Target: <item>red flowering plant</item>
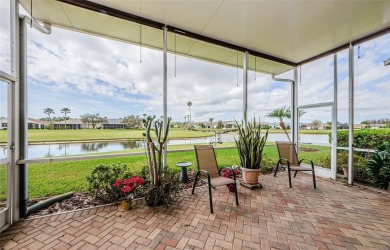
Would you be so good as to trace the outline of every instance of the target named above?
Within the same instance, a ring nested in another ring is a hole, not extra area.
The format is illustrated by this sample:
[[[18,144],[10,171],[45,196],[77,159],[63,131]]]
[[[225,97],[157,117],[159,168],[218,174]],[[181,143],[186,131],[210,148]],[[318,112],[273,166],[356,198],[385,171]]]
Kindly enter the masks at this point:
[[[138,176],[133,176],[133,177],[126,179],[117,179],[113,185],[115,187],[120,188],[121,192],[122,192],[123,196],[122,200],[129,202],[135,197],[137,196],[137,192],[144,183],[144,179]]]
[[[240,172],[236,166],[237,165],[233,165],[232,168],[224,168],[220,171],[220,175],[223,177],[229,178],[233,178],[233,172],[234,170],[235,177],[241,177],[241,173]],[[228,184],[227,186],[230,192],[234,192],[234,184]]]

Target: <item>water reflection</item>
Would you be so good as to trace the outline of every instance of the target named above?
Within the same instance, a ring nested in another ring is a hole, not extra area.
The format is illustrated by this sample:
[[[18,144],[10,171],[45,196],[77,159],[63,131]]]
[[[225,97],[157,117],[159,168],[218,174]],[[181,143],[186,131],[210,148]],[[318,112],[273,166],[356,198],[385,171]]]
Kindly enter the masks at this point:
[[[92,153],[105,153],[142,148],[146,146],[143,140],[136,141],[132,140],[127,141],[92,142],[78,143],[67,143],[49,144],[29,145],[28,157],[31,158],[53,157],[85,154]],[[168,140],[168,145],[205,144],[220,144],[234,141],[235,134],[216,134],[218,135],[203,138],[187,139],[176,139]],[[317,144],[328,144],[328,135],[311,135],[305,134],[301,136],[301,140],[305,142]],[[286,139],[284,134],[269,134],[267,142],[280,141],[285,141]],[[6,156],[6,150],[3,150],[3,154]]]
[[[98,152],[102,149],[107,147],[108,145],[108,143],[106,142],[100,142],[98,143],[81,143],[81,152]]]
[[[134,149],[144,147],[145,144],[144,141],[123,141],[119,143],[123,146],[123,149]]]

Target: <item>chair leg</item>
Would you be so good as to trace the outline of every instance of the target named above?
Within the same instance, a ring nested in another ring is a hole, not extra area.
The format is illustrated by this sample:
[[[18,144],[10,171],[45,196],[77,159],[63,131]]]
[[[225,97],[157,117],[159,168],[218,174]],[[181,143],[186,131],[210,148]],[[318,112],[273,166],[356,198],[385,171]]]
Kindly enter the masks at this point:
[[[299,171],[295,171],[294,178],[295,178],[298,172]]]
[[[313,179],[313,183],[315,190],[316,188],[316,183],[314,169],[312,172]]]
[[[237,189],[237,185],[235,181],[234,185],[235,197],[236,201],[236,205],[239,206],[238,197]]]
[[[289,167],[288,170],[289,184],[290,188],[292,188],[291,175],[291,171]]]
[[[209,182],[208,185],[209,193],[210,207],[210,212],[213,213],[213,208],[212,197],[211,186]]]
[[[194,194],[194,189],[195,191],[196,184],[198,177],[198,173],[196,173],[194,181],[192,190],[192,194]]]
[[[276,177],[277,171],[278,171],[279,163],[279,161],[275,169],[274,177]]]

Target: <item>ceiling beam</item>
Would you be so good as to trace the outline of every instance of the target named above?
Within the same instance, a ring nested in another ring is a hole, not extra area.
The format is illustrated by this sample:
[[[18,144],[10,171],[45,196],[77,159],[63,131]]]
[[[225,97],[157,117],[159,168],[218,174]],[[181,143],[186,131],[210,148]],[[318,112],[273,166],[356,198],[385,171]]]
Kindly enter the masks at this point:
[[[268,60],[294,67],[298,66],[298,64],[284,59],[253,50],[240,46],[209,37],[196,33],[192,32],[179,28],[161,23],[156,21],[132,14],[116,9],[102,5],[93,2],[82,0],[57,0],[61,2],[86,9],[118,18],[137,23],[154,28],[159,29],[163,29],[163,27],[167,25],[168,31],[172,32],[188,37],[198,40],[216,45],[234,50],[240,51],[244,53],[248,51],[250,55],[251,55]]]
[[[310,58],[302,61],[297,64],[299,65],[303,65],[329,55],[336,53],[345,49],[348,49],[349,45],[350,44],[345,44],[337,47],[320,54]],[[353,41],[350,43],[354,46],[368,41],[384,35],[390,33],[390,27],[388,27],[384,29],[368,35]]]

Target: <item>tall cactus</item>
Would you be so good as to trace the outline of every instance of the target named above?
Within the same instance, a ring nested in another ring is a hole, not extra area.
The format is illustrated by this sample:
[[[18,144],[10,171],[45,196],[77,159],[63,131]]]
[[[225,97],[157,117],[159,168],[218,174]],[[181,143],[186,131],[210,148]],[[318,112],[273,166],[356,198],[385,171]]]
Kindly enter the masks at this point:
[[[154,117],[153,117],[147,121],[146,131],[145,136],[146,134],[146,139],[147,145],[146,143],[147,151],[146,149],[147,154],[148,164],[151,182],[151,184],[154,188],[160,184],[160,178],[162,173],[163,167],[163,153],[164,145],[167,139],[169,131],[169,125],[172,118],[168,118],[167,125],[165,129],[164,128],[163,121],[160,120],[154,121]],[[153,142],[151,135],[151,130],[154,130],[157,142]]]

